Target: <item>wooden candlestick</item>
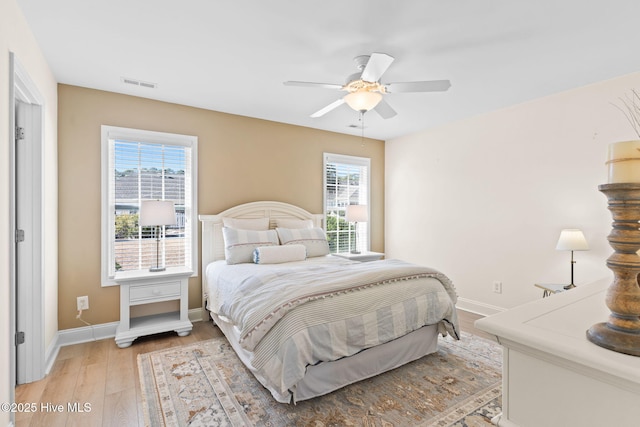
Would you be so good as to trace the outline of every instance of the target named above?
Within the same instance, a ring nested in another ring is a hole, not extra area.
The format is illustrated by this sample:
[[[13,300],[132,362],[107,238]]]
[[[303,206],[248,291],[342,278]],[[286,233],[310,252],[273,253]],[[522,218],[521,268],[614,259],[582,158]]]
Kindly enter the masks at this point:
[[[640,273],[640,257],[637,253],[640,248],[640,183],[601,184],[598,189],[608,197],[608,207],[613,216],[612,230],[608,237],[609,242],[615,252],[607,260],[607,267],[614,272],[614,280],[607,290],[605,302],[611,313],[606,323],[599,323],[592,326],[587,332],[587,339],[597,345],[621,353],[640,356],[640,286],[638,282],[638,277]]]

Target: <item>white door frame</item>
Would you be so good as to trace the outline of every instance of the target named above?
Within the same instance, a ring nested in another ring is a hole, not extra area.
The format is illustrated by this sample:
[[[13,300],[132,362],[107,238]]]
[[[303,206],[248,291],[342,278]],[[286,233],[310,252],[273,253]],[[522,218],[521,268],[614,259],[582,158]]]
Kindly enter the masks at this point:
[[[44,107],[43,99],[34,83],[17,59],[14,53],[10,51],[10,140],[15,142],[10,143],[10,218],[11,232],[14,233],[19,227],[25,231],[25,243],[11,245],[10,256],[11,269],[10,276],[10,315],[12,332],[20,331],[25,333],[25,343],[16,347],[11,344],[11,369],[10,376],[13,384],[31,382],[43,378],[45,374],[44,329],[44,277],[43,176]],[[19,149],[15,146],[17,112],[26,136],[20,144],[27,143]],[[17,186],[18,174],[20,174],[21,187],[29,190],[17,195]],[[13,388],[11,394],[12,402],[15,398]],[[19,104],[21,111],[15,111]]]

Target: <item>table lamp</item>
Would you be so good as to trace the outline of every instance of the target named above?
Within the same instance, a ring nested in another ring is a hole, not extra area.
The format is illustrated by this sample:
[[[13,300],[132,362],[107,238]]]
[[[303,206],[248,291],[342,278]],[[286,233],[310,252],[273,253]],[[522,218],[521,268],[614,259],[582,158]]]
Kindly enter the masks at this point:
[[[575,288],[574,279],[574,265],[575,263],[573,253],[575,251],[582,251],[589,250],[587,242],[583,233],[580,229],[563,229],[557,243],[556,250],[571,251],[571,283],[563,288],[568,289]]]
[[[355,246],[351,253],[355,254],[359,254],[360,252],[358,249],[358,231],[357,226],[358,222],[366,222],[368,219],[368,209],[367,205],[348,205],[346,208],[346,215],[345,217],[346,221],[354,223],[355,235]]]
[[[139,224],[141,226],[155,226],[156,244],[156,265],[149,268],[149,271],[154,272],[159,272],[167,270],[164,266],[160,266],[159,252],[160,236],[160,227],[163,226],[176,224],[176,218],[174,205],[173,201],[159,200],[143,200],[140,205]]]

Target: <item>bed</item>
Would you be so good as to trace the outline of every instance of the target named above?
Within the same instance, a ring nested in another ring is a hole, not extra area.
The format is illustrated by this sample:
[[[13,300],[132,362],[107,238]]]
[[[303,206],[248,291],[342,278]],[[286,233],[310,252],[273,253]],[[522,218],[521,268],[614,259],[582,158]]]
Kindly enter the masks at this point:
[[[202,252],[203,308],[224,334],[241,360],[278,402],[293,403],[323,395],[347,385],[392,369],[436,351],[438,337],[448,335],[459,340],[455,303],[457,298],[452,284],[445,275],[435,270],[395,260],[385,260],[361,263],[325,254],[326,238],[322,229],[324,216],[282,202],[262,201],[236,206],[215,215],[199,215],[202,225]],[[249,232],[255,222],[261,225]]]

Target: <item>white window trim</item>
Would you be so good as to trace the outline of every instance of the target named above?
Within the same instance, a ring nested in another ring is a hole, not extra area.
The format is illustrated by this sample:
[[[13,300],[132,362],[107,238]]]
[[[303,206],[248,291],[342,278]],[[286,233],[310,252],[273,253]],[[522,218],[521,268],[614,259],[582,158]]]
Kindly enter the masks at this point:
[[[326,177],[327,163],[342,163],[367,167],[367,212],[369,220],[366,224],[367,240],[366,251],[370,251],[371,243],[371,229],[370,225],[371,219],[371,160],[370,158],[347,155],[323,152],[323,211],[325,228],[326,228],[327,220],[326,206],[327,202],[327,182]]]
[[[193,272],[192,277],[196,277],[198,270],[198,233],[197,182],[198,173],[197,168],[197,149],[198,137],[194,136],[143,130],[102,125],[101,130],[101,195],[102,199],[101,218],[101,247],[102,251],[101,262],[101,278],[102,286],[111,286],[118,285],[118,272],[113,276],[109,276],[109,264],[110,260],[109,249],[109,242],[113,231],[110,226],[114,207],[109,205],[109,185],[112,178],[109,174],[109,140],[116,139],[121,139],[146,143],[166,144],[187,146],[191,148],[191,163],[192,183],[191,190],[192,212],[188,219],[191,223],[191,266],[187,267]],[[151,272],[139,272],[140,277],[157,275]]]

